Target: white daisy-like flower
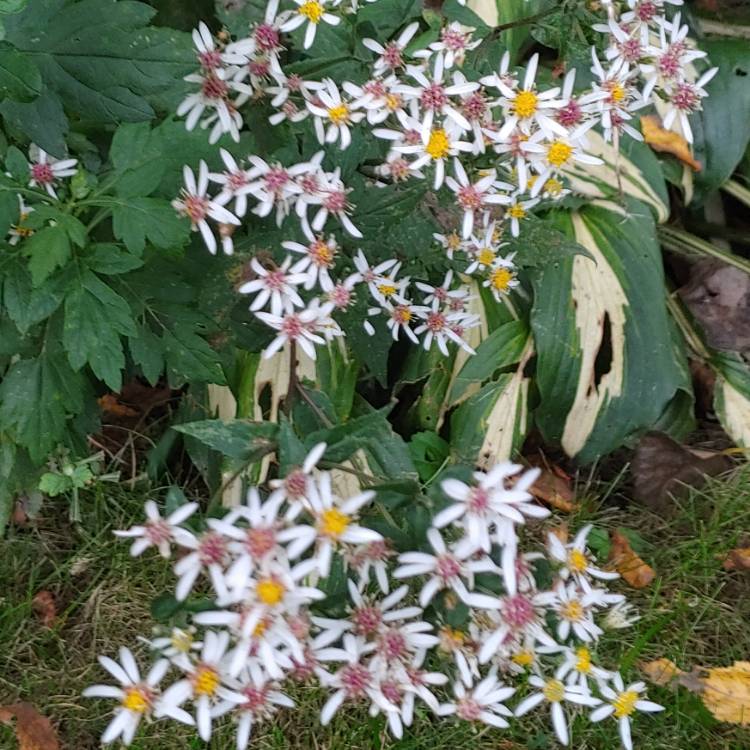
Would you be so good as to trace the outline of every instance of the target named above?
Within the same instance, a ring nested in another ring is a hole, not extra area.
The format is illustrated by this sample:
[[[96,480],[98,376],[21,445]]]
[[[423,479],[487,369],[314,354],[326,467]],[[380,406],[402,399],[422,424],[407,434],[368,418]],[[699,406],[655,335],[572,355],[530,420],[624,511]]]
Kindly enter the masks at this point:
[[[393,91],[394,87],[399,84],[399,80],[394,74],[383,78],[372,78],[360,86],[348,81],[343,82],[342,87],[352,99],[351,109],[364,109],[369,124],[378,124],[383,122],[391,115],[402,111],[404,106],[404,100],[401,95]]]
[[[612,630],[629,628],[637,621],[641,619],[640,615],[635,614],[635,607],[631,604],[623,601],[610,608],[606,613],[602,622],[603,627],[608,630]]]
[[[422,313],[424,322],[417,326],[414,332],[417,337],[423,334],[422,347],[429,352],[433,342],[437,344],[439,350],[445,356],[449,356],[448,342],[452,342],[472,355],[477,352],[459,335],[455,331],[453,326],[462,321],[465,317],[463,313],[441,309],[441,304],[436,298],[428,310]]]
[[[544,702],[549,703],[553,728],[558,739],[563,745],[568,745],[570,739],[568,723],[562,704],[567,701],[574,704],[593,707],[601,705],[601,700],[590,695],[578,686],[565,685],[560,678],[558,671],[552,679],[546,679],[537,675],[530,676],[529,684],[537,690],[522,700],[515,710],[515,715],[519,718]]]
[[[228,552],[228,540],[222,535],[212,531],[208,531],[197,537],[183,529],[181,534],[175,538],[179,545],[184,547],[191,551],[176,563],[174,571],[178,578],[174,596],[179,602],[186,599],[199,576],[204,572],[209,575],[213,588],[219,596],[225,595],[227,591],[224,575],[225,569],[230,560]]]
[[[550,608],[556,613],[559,619],[557,627],[557,637],[563,642],[567,640],[572,632],[575,637],[582,641],[587,642],[598,639],[603,632],[601,628],[596,625],[593,618],[593,606],[597,599],[596,593],[582,590],[573,582],[568,583],[558,582],[554,589],[556,597]]]
[[[289,32],[307,23],[303,44],[305,49],[310,48],[314,42],[318,25],[322,22],[332,25],[337,25],[342,21],[339,17],[327,12],[326,7],[326,0],[294,0],[297,7],[294,15],[280,26],[281,32]]]
[[[499,241],[502,232],[495,221],[491,221],[485,226],[483,236],[479,237],[474,233],[464,245],[463,248],[471,260],[465,271],[465,275],[472,275],[478,271],[485,272],[489,270],[495,262],[502,247],[506,244]]]
[[[348,195],[351,190],[347,189],[340,177],[340,168],[336,167],[333,173],[327,175],[326,181],[319,189],[318,197],[310,201],[311,204],[318,203],[319,207],[310,225],[315,232],[320,232],[324,227],[330,214],[335,216],[348,234],[356,238],[361,238],[362,234],[349,217],[354,207],[348,200]]]
[[[520,233],[520,222],[524,220],[528,215],[530,210],[539,203],[539,198],[533,198],[520,201],[517,193],[512,203],[508,208],[505,215],[505,219],[510,223],[511,229],[511,233],[513,237],[518,237]]]
[[[83,697],[110,698],[120,701],[113,718],[103,733],[101,740],[102,744],[109,744],[119,738],[125,746],[131,744],[142,718],[152,716],[159,699],[159,684],[170,667],[170,662],[166,659],[158,660],[149,671],[145,679],[141,677],[139,668],[130,650],[123,647],[120,651],[120,664],[105,656],[99,656],[99,663],[119,683],[119,687],[104,685],[95,685],[85,689],[82,693]],[[194,724],[193,719],[188,713],[175,705],[162,713],[186,724]]]
[[[408,338],[415,344],[419,344],[419,338],[411,327],[417,320],[421,314],[426,312],[428,308],[414,304],[410,301],[395,294],[386,299],[379,300],[381,307],[373,307],[368,309],[368,316],[376,316],[383,312],[388,316],[386,324],[394,341],[398,340],[401,332],[405,333]],[[364,326],[369,335],[375,335],[375,331],[370,321],[365,321]],[[385,291],[391,291],[389,286]],[[382,287],[387,285],[379,285]]]
[[[366,38],[361,41],[365,47],[379,55],[378,59],[374,62],[374,72],[378,75],[387,70],[395,71],[404,66],[403,52],[406,47],[419,29],[419,22],[413,22],[406,27],[396,39],[389,42],[384,46],[375,39]]]
[[[181,193],[180,197],[172,201],[173,208],[182,216],[186,216],[190,219],[192,230],[200,232],[206,246],[211,254],[217,254],[217,244],[216,239],[206,219],[210,218],[222,224],[228,224],[237,226],[241,224],[240,219],[223,206],[218,199],[212,199],[208,196],[209,172],[206,163],[201,160],[199,170],[197,183],[193,171],[187,166],[182,167],[185,186]]]
[[[513,717],[513,712],[503,703],[516,692],[515,688],[504,686],[498,679],[493,670],[487,676],[475,685],[471,682],[457,681],[453,684],[455,700],[450,703],[441,705],[439,709],[439,715],[454,715],[463,720],[471,722],[478,722],[501,729],[507,728],[509,724],[505,717]]]
[[[215,200],[221,205],[225,206],[234,199],[234,214],[241,218],[247,213],[247,195],[252,192],[251,186],[251,172],[240,167],[234,158],[227,150],[222,148],[219,152],[226,167],[226,171],[219,173],[209,173],[209,180],[222,186],[220,191]]]
[[[547,549],[550,559],[560,564],[558,573],[564,580],[571,578],[584,587],[592,577],[601,580],[613,580],[619,578],[619,573],[612,571],[606,571],[602,570],[592,563],[590,555],[587,549],[587,539],[594,525],[588,524],[578,532],[572,542],[564,544],[556,533],[549,533],[547,537]]]
[[[460,235],[457,231],[455,231],[444,235],[437,233],[433,234],[433,238],[444,250],[448,259],[453,260],[453,257],[456,252],[462,250],[464,246],[464,242]]]
[[[285,519],[292,520],[298,516],[301,511],[308,507],[307,498],[313,479],[313,473],[317,465],[323,456],[327,447],[325,441],[316,444],[306,455],[301,465],[288,470],[284,478],[273,479],[268,482],[272,492],[268,499],[268,503],[279,503],[286,502],[288,506]]]
[[[261,265],[255,256],[251,260],[250,265],[257,278],[243,284],[237,291],[241,294],[256,294],[249,309],[254,312],[260,310],[270,302],[270,310],[273,315],[280,316],[285,312],[292,312],[295,307],[304,307],[304,302],[297,292],[296,287],[303,284],[307,279],[307,275],[298,270],[290,269],[292,258],[287,256],[281,265],[273,269],[268,269]]]
[[[344,100],[335,82],[328,78],[323,80],[320,88],[315,92],[315,96],[306,102],[307,107],[313,115],[314,126],[318,140],[321,144],[340,142],[341,149],[345,150],[351,144],[351,134],[349,126],[360,122],[365,116],[364,112],[353,111],[353,104]]]
[[[664,129],[672,129],[673,124],[678,121],[681,127],[682,133],[689,143],[693,143],[693,135],[688,117],[702,109],[702,101],[708,94],[704,87],[711,81],[718,71],[718,67],[713,67],[702,74],[694,84],[687,81],[678,83],[670,94],[668,100],[669,110],[663,120]]]
[[[171,661],[178,657],[182,658],[193,651],[201,651],[203,644],[200,640],[196,640],[195,634],[197,629],[193,626],[186,628],[173,627],[168,635],[158,636],[150,640],[146,639],[142,639],[152,649],[159,652],[163,656]]]
[[[564,654],[564,661],[558,673],[559,679],[564,681],[569,685],[577,685],[583,689],[590,692],[589,679],[593,678],[598,683],[611,679],[612,673],[599,667],[593,663],[591,652],[587,646],[583,645],[575,649],[565,649]],[[544,646],[539,650],[544,653]]]
[[[430,44],[428,50],[417,51],[414,56],[418,58],[430,57],[433,52],[443,53],[444,57],[444,64],[446,69],[451,69],[455,65],[463,65],[466,53],[475,49],[481,44],[482,39],[473,40],[472,35],[475,29],[466,27],[455,20],[441,29],[439,40]]]
[[[34,208],[25,204],[21,196],[18,196],[19,206],[19,217],[17,223],[13,224],[9,227],[8,234],[9,237],[8,244],[15,247],[21,240],[26,239],[34,234],[34,230],[24,225],[28,219]]]
[[[35,144],[31,144],[29,151],[31,160],[29,186],[43,189],[53,198],[57,199],[55,184],[64,178],[73,176],[76,172],[75,168],[78,163],[76,159],[57,160]]]
[[[228,686],[228,678],[223,667],[223,661],[230,639],[229,633],[225,631],[218,633],[209,630],[205,636],[204,643],[199,662],[195,663],[186,658],[180,665],[187,676],[171,686],[163,693],[154,713],[156,718],[166,715],[173,715],[175,710],[188,700],[192,701],[195,706],[198,735],[206,742],[210,740],[212,729],[212,714],[219,703],[239,705],[245,702],[245,698],[240,692]]]
[[[390,546],[387,540],[380,540],[357,546],[351,550],[346,550],[344,558],[345,562],[356,574],[358,578],[358,588],[361,592],[367,587],[373,574],[378,586],[383,594],[390,594],[390,585],[388,571],[388,561],[397,554]]]
[[[327,240],[321,236],[315,237],[308,229],[307,236],[310,244],[306,245],[292,241],[283,241],[282,245],[285,249],[303,256],[292,268],[293,272],[302,276],[305,289],[310,290],[318,283],[323,291],[330,291],[335,286],[329,272],[333,268],[338,251],[338,246],[335,239],[331,234]]]
[[[512,260],[515,254],[513,253],[504,258],[497,257],[488,269],[488,277],[482,282],[482,286],[489,289],[496,301],[499,301],[505,296],[514,288],[518,287],[520,283],[516,275],[515,265]]]
[[[289,211],[289,203],[303,192],[296,179],[300,176],[316,170],[319,164],[313,160],[286,167],[277,162],[271,165],[256,155],[251,155],[248,160],[252,165],[250,175],[253,180],[251,184],[251,191],[258,201],[252,212],[261,217],[268,216],[276,207],[276,221],[279,226]]]
[[[198,503],[192,502],[182,505],[165,518],[161,516],[157,504],[152,500],[148,500],[144,506],[147,519],[144,524],[134,526],[127,530],[118,530],[113,533],[117,536],[124,538],[136,538],[130,549],[131,556],[138,556],[151,546],[155,546],[162,557],[167,558],[171,556],[171,544],[177,536],[186,533],[179,525],[193,515],[198,508]]]
[[[591,713],[590,718],[591,722],[598,722],[612,715],[618,721],[621,740],[626,750],[632,750],[631,728],[630,724],[631,718],[635,711],[641,711],[649,713],[663,711],[664,707],[651,701],[646,700],[642,697],[646,689],[644,682],[635,682],[626,687],[620,674],[616,672],[612,678],[612,687],[600,682],[599,690],[605,701],[604,705],[597,708]]]
[[[468,552],[460,552],[447,546],[438,530],[431,527],[427,532],[427,538],[435,554],[419,552],[407,552],[399,556],[400,565],[393,573],[394,578],[408,578],[416,576],[427,576],[428,580],[421,589],[419,595],[419,605],[425,608],[439,591],[449,589],[456,593],[461,600],[471,606],[482,608],[497,608],[497,600],[493,597],[474,592],[474,573],[496,571],[496,567],[489,558],[478,558]]]
[[[289,311],[279,315],[263,312],[255,312],[256,316],[267,325],[277,331],[277,336],[263,352],[263,357],[267,360],[288,343],[295,342],[312,359],[316,359],[315,345],[324,344],[326,340],[317,333],[318,328],[317,324],[320,318],[320,310],[309,306],[299,312]]]

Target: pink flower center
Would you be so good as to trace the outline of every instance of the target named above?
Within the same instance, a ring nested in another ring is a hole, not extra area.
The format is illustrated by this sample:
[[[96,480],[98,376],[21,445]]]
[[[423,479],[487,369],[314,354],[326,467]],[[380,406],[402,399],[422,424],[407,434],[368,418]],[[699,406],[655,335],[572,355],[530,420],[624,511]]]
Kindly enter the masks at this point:
[[[264,183],[267,190],[272,193],[277,194],[280,192],[290,179],[287,171],[282,167],[271,167],[264,177]]]
[[[558,110],[557,117],[557,121],[562,125],[566,127],[570,127],[579,123],[582,117],[582,111],[580,106],[575,99],[571,99],[562,107]]]
[[[458,577],[461,571],[461,564],[455,557],[449,554],[445,554],[437,557],[436,570],[437,574],[445,581]]]
[[[298,74],[293,74],[288,77],[287,82],[287,87],[290,92],[297,92],[301,90],[303,82],[303,80]]]
[[[247,686],[241,691],[247,700],[239,706],[241,709],[256,714],[262,714],[267,707],[268,701],[268,689],[264,687],[262,688],[256,688],[251,686]]]
[[[481,208],[483,204],[483,197],[481,192],[472,185],[468,185],[466,186],[461,186],[457,193],[457,201],[464,210],[477,210]]]
[[[622,55],[627,62],[634,63],[638,61],[642,57],[643,51],[640,41],[636,38],[630,38],[620,44],[619,47]]]
[[[698,109],[700,100],[694,87],[688,83],[680,83],[677,87],[675,92],[672,97],[672,104],[678,109],[685,112],[692,112]]]
[[[229,89],[227,83],[221,79],[212,72],[209,72],[203,80],[202,89],[203,96],[209,99],[222,100],[227,98]]]
[[[291,314],[284,318],[282,325],[281,332],[286,335],[289,339],[294,340],[301,336],[302,332],[306,329],[304,325],[297,315]]]
[[[172,533],[169,524],[163,519],[158,519],[153,521],[149,520],[145,526],[145,537],[154,545],[158,545],[164,542],[169,542],[172,538]]]
[[[346,206],[346,193],[341,190],[330,192],[323,202],[324,207],[332,213],[336,213],[343,212]]]
[[[341,309],[345,309],[351,304],[353,295],[351,291],[342,284],[337,284],[330,292],[328,296],[329,301],[333,303],[336,308]]]
[[[227,551],[227,544],[225,538],[218,534],[213,532],[208,532],[201,538],[198,549],[201,564],[205,566],[224,563]]]
[[[278,48],[280,39],[278,30],[269,24],[263,23],[257,26],[254,32],[254,38],[258,49],[268,52]]]
[[[657,13],[658,9],[656,3],[649,0],[639,3],[636,9],[636,15],[640,21],[645,22],[651,21]]]
[[[288,100],[282,105],[281,110],[288,118],[292,118],[297,114],[299,110],[296,104],[290,100]]]
[[[264,58],[259,58],[252,61],[248,64],[248,68],[251,74],[251,75],[262,78],[268,76],[270,68],[268,60]]]
[[[475,513],[483,513],[487,511],[490,505],[490,496],[487,490],[481,487],[473,487],[470,492],[467,504],[470,510]]]
[[[422,104],[426,109],[440,110],[448,103],[448,97],[442,85],[438,83],[433,83],[423,89],[420,99]]]
[[[364,606],[355,610],[352,615],[352,619],[354,623],[356,631],[363,635],[371,635],[377,632],[382,622],[382,614],[379,608],[371,606]]]
[[[472,696],[466,696],[457,701],[456,712],[461,719],[468,721],[479,721],[482,712],[482,708]]]
[[[251,557],[258,560],[263,558],[275,548],[276,542],[276,536],[275,531],[272,527],[249,528],[246,533],[245,546]]]
[[[512,629],[521,629],[533,622],[536,618],[536,613],[533,604],[527,597],[522,594],[516,594],[516,595],[508,597],[503,601],[502,614],[506,622],[510,625]]]
[[[363,665],[358,663],[354,664],[349,664],[342,668],[340,676],[342,685],[347,694],[350,698],[362,696],[371,683],[371,676],[369,670]]]
[[[405,143],[409,145],[415,145],[421,143],[421,135],[419,131],[414,129],[409,130],[405,131],[404,136]]]
[[[458,51],[465,49],[467,41],[466,35],[454,29],[449,28],[445,28],[442,33],[442,41],[447,50]]]
[[[205,220],[208,210],[209,202],[207,198],[199,196],[187,195],[183,199],[184,207],[184,211],[190,219],[193,225]]]
[[[404,658],[407,654],[407,644],[404,636],[398,629],[389,629],[383,634],[379,640],[379,650],[388,660],[394,660]]]
[[[479,92],[472,93],[464,100],[462,108],[466,117],[471,120],[479,120],[485,115],[487,107],[485,97]]]
[[[403,64],[402,50],[397,43],[391,42],[385,46],[382,58],[387,65],[392,68],[397,68]]]
[[[221,54],[215,50],[209,50],[199,54],[198,59],[201,66],[204,70],[212,70],[221,66]]]
[[[382,693],[387,700],[392,703],[398,705],[401,700],[401,692],[397,684],[393,682],[383,682],[380,686]]]
[[[286,273],[282,270],[278,269],[269,272],[263,281],[266,288],[273,291],[281,291],[284,289],[286,282]]]
[[[674,78],[680,73],[681,67],[680,57],[681,51],[676,53],[672,48],[659,58],[658,63],[659,71],[665,78]]]
[[[378,80],[372,80],[365,83],[363,89],[366,93],[370,94],[374,97],[379,98],[384,97],[386,93],[386,88],[382,81]]]
[[[306,494],[308,477],[302,470],[298,469],[288,474],[284,481],[286,491],[288,496],[293,499],[297,499],[302,497]]]
[[[241,171],[237,171],[235,172],[225,172],[224,174],[227,180],[227,185],[229,189],[234,191],[248,184],[248,181],[245,173]]]
[[[317,194],[320,188],[318,176],[314,174],[310,174],[302,177],[299,181],[299,185],[306,194]]]
[[[54,179],[54,174],[51,166],[45,162],[44,164],[38,163],[31,166],[31,174],[34,181],[41,185],[45,185],[53,183]]]
[[[434,333],[443,331],[446,327],[447,322],[444,314],[440,312],[431,312],[426,319],[427,328]]]

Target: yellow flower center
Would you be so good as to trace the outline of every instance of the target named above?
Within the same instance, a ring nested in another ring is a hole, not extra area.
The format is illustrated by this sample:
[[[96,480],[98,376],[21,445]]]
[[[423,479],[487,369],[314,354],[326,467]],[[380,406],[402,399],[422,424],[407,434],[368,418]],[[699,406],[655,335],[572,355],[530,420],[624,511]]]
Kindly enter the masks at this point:
[[[320,239],[311,244],[309,252],[315,264],[319,266],[330,266],[333,260],[334,252],[328,243],[321,239]]]
[[[490,247],[485,247],[480,250],[477,256],[477,261],[482,265],[486,266],[491,265],[494,260],[496,256],[494,251]]]
[[[267,605],[272,606],[277,605],[283,598],[285,591],[284,585],[272,578],[260,580],[256,586],[256,593],[261,602]]]
[[[591,670],[591,654],[587,647],[581,647],[576,650],[576,655],[577,659],[575,668],[579,673],[588,674]]]
[[[501,267],[494,271],[491,276],[491,284],[494,289],[501,292],[508,292],[509,284],[513,278],[513,274],[508,268]]]
[[[625,97],[625,90],[623,86],[618,83],[612,83],[609,88],[610,96],[611,101],[616,104],[620,103]]]
[[[441,650],[449,653],[462,647],[466,641],[465,634],[460,630],[447,626],[441,628],[439,633]]]
[[[583,617],[584,613],[584,609],[580,601],[574,599],[568,602],[561,608],[560,613],[563,618],[569,621],[574,622],[580,621]]]
[[[14,225],[12,228],[19,237],[23,238],[27,238],[34,234],[34,230],[23,226],[19,224],[20,225]]]
[[[220,683],[220,679],[218,673],[214,668],[207,665],[200,665],[194,674],[192,679],[194,692],[196,696],[213,696],[217,689]]]
[[[298,8],[298,12],[305,17],[311,22],[317,24],[319,23],[324,13],[324,9],[321,3],[316,0],[307,0]]]
[[[537,95],[533,91],[523,90],[517,94],[513,103],[513,111],[519,118],[528,118],[535,114],[537,109],[538,99]]]
[[[615,707],[614,716],[619,719],[631,715],[635,709],[635,704],[638,700],[639,696],[637,692],[631,690],[620,693],[612,704]]]
[[[389,284],[380,284],[377,288],[382,295],[387,298],[392,296],[397,292],[397,287],[393,285]]]
[[[588,561],[585,554],[579,550],[573,548],[568,555],[568,567],[572,570],[580,573],[586,570],[588,565]]]
[[[557,140],[551,144],[548,150],[548,160],[553,166],[560,167],[566,163],[570,158],[573,152],[573,147],[562,141]]]
[[[343,103],[327,110],[328,116],[334,124],[339,125],[346,123],[349,118],[349,108]]]
[[[523,667],[528,667],[532,665],[534,661],[534,655],[532,651],[528,650],[524,650],[517,653],[512,656],[512,661],[516,664]]]
[[[385,98],[385,103],[388,110],[394,111],[400,108],[402,104],[402,99],[400,95],[392,93],[388,93]]]
[[[123,708],[136,713],[144,713],[149,709],[151,701],[149,696],[141,688],[135,687],[130,687],[125,690],[125,695],[122,701]]]
[[[508,209],[508,213],[511,218],[518,219],[523,219],[526,215],[526,211],[521,204],[515,204]]]
[[[446,244],[448,248],[454,251],[459,250],[462,244],[462,238],[455,232],[453,232],[446,237]]]
[[[425,149],[428,155],[435,160],[443,159],[449,155],[450,147],[450,142],[444,129],[437,129],[432,131],[427,145]]]
[[[186,653],[190,651],[193,643],[193,635],[187,631],[177,629],[173,631],[170,639],[172,648],[182,653]]]
[[[551,702],[559,702],[563,700],[565,691],[565,686],[560,680],[552,679],[546,683],[542,690],[544,697]]]
[[[544,187],[544,191],[552,196],[558,196],[562,192],[563,188],[563,184],[558,180],[554,178],[550,178],[545,182]]]
[[[262,620],[261,619],[255,627],[252,633],[254,637],[258,638],[262,637],[267,629],[268,625],[266,621]]]
[[[393,311],[393,316],[398,322],[403,323],[409,323],[412,318],[412,311],[408,307],[404,306],[399,306]]]
[[[321,514],[319,528],[322,534],[335,538],[340,536],[344,533],[350,522],[350,518],[337,509],[328,509]]]

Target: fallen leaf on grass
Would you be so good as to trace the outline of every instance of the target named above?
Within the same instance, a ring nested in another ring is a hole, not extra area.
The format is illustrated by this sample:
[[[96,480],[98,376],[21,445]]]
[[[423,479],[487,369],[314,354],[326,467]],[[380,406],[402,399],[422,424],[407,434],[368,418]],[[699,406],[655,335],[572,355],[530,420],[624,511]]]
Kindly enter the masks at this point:
[[[577,511],[579,507],[575,500],[575,496],[570,477],[557,466],[548,466],[542,456],[532,456],[529,460],[530,465],[541,469],[540,475],[529,490],[534,497],[563,512],[570,513]]]
[[[708,669],[708,676],[703,681],[703,688],[702,699],[705,705],[718,720],[750,727],[750,662],[734,662],[733,666]]]
[[[695,159],[686,140],[676,132],[663,128],[659,117],[654,115],[648,115],[640,118],[641,127],[645,141],[653,150],[672,154],[696,171],[700,171],[702,167],[701,163]]]
[[[729,552],[723,562],[724,569],[729,571],[736,570],[741,570],[750,571],[750,547],[735,548]]]
[[[98,403],[102,411],[119,417],[131,417],[138,416],[138,412],[131,408],[121,403],[114,394],[105,394],[98,399]]]
[[[674,509],[673,497],[679,497],[687,493],[687,486],[701,487],[707,477],[722,473],[730,468],[732,464],[729,458],[720,454],[700,456],[673,440],[665,434],[651,431],[643,437],[637,446],[631,468],[634,481],[634,497],[659,515],[665,515]]]
[[[39,713],[34,706],[28,703],[23,702],[6,706],[0,706],[0,722],[11,724],[15,717],[15,732],[19,745],[19,750],[60,750],[59,742],[55,731],[50,721]]]
[[[609,558],[616,570],[629,585],[635,588],[646,588],[654,579],[656,574],[653,568],[646,563],[632,548],[626,536],[614,529],[611,533],[612,546]]]
[[[53,626],[57,615],[57,609],[53,595],[48,590],[41,590],[32,598],[32,608],[43,626],[49,628]]]
[[[663,686],[669,684],[676,678],[684,674],[670,659],[664,658],[660,658],[653,661],[641,663],[639,667],[641,671],[652,684]]]

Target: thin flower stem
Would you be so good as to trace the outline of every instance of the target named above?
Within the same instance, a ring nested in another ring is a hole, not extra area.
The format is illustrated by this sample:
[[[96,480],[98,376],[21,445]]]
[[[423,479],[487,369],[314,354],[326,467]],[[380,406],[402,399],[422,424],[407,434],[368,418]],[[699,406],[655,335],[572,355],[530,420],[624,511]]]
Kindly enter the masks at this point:
[[[663,244],[670,250],[685,255],[701,254],[716,258],[745,272],[750,274],[750,261],[737,255],[719,249],[710,243],[679,228],[663,226],[658,228],[658,233]]]
[[[546,9],[535,14],[503,24],[496,26],[493,30],[491,37],[496,37],[506,30],[531,24],[548,16],[559,10],[559,5],[553,2],[553,5]]]
[[[749,207],[750,207],[750,190],[735,180],[730,179],[722,185],[722,189],[729,194]]]

